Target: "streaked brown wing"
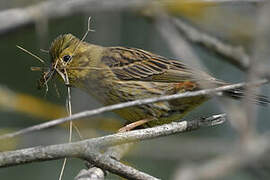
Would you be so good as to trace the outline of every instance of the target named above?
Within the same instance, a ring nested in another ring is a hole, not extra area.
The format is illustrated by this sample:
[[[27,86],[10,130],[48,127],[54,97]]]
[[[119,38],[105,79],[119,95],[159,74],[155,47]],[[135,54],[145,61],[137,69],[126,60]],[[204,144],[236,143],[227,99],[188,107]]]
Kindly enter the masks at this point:
[[[144,81],[165,82],[169,83],[173,82],[192,81],[197,81],[200,79],[206,80],[214,79],[209,75],[200,71],[195,71],[187,66],[181,62],[176,60],[171,60],[155,54],[140,49],[130,48],[116,47],[112,47],[108,49],[107,54],[102,58],[102,62],[109,66],[116,76],[121,80],[135,80]],[[195,73],[200,73],[200,75],[195,77]]]

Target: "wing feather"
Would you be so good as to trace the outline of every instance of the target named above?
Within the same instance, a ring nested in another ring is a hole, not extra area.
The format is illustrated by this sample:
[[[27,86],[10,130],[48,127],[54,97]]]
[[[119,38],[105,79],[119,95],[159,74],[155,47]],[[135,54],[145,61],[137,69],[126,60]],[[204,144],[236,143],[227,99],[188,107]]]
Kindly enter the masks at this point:
[[[200,79],[205,80],[209,79],[214,80],[211,76],[201,71],[195,71],[191,68],[181,62],[177,60],[168,59],[164,57],[145,51],[140,49],[132,48],[115,47],[111,47],[107,49],[107,50],[101,61],[110,67],[115,76],[121,80],[135,80],[144,81],[163,82],[170,83],[174,82],[193,81],[197,81]],[[200,76],[195,76],[194,77],[195,73],[200,73]]]

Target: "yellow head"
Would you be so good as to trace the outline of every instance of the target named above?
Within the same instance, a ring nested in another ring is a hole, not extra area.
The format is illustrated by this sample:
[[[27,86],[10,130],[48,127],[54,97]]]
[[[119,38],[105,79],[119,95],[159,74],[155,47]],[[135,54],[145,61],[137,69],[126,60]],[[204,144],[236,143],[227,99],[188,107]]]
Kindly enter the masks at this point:
[[[57,37],[52,43],[49,51],[51,58],[51,63],[50,67],[48,71],[44,73],[40,81],[40,86],[43,87],[49,80],[54,75],[58,74],[63,81],[67,84],[71,85],[75,85],[78,80],[85,78],[91,68],[95,64],[97,55],[96,50],[98,46],[87,43],[82,41],[71,34],[65,34]]]

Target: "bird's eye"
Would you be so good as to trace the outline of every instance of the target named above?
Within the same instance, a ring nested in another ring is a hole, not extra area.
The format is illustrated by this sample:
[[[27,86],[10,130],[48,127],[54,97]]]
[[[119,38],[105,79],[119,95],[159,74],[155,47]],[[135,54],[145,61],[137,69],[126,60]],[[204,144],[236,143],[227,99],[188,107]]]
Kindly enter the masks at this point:
[[[71,56],[70,55],[67,55],[63,56],[62,60],[65,62],[69,62],[71,60]]]

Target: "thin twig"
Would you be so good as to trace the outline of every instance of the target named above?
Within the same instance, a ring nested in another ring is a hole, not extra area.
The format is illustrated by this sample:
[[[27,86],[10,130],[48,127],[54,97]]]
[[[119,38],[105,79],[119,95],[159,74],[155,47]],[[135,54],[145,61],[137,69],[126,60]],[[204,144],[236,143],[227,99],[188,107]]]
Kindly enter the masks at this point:
[[[71,99],[71,88],[69,87],[67,87],[67,109],[69,117],[72,116],[72,112]],[[62,166],[58,180],[62,180],[62,179],[66,165],[67,161],[67,158],[65,158],[63,162]],[[71,120],[69,123],[69,135],[68,142],[71,143],[72,141],[72,140],[73,124]],[[69,84],[69,80],[67,74],[66,77],[66,83]]]
[[[46,62],[38,56],[29,51],[22,47],[18,45],[15,46],[20,49],[26,53],[34,57],[42,63],[44,64]]]
[[[257,81],[253,83],[241,83],[223,86],[218,88],[208,89],[191,92],[182,93],[178,94],[163,96],[151,98],[137,100],[124,103],[117,104],[103,107],[92,110],[80,112],[72,115],[73,116],[56,119],[48,122],[47,122],[32,126],[18,131],[13,133],[5,134],[0,136],[0,139],[10,138],[27,133],[47,128],[58,125],[59,124],[70,121],[77,120],[92,116],[106,112],[115,110],[123,108],[130,107],[138,105],[142,105],[162,101],[166,101],[170,100],[183,98],[190,97],[205,95],[216,95],[216,93],[227,90],[232,89],[249,86],[256,86],[261,85],[268,82],[267,80],[263,79],[264,80]]]

